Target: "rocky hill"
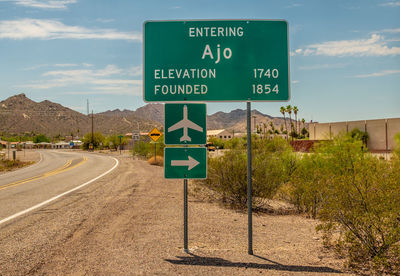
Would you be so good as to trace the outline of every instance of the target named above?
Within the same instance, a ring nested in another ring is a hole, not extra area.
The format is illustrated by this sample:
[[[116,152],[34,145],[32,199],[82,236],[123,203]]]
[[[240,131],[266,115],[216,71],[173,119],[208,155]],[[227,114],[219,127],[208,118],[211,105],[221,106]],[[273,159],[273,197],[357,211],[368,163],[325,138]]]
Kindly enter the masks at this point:
[[[26,97],[25,94],[19,94],[0,102],[0,133],[10,134],[39,133],[43,133],[50,136],[63,135],[76,135],[81,136],[91,131],[91,116],[86,115],[63,106],[46,100],[41,102],[35,102]],[[164,123],[164,109],[163,104],[148,104],[139,108],[135,111],[127,110],[110,110],[105,112],[94,114],[94,130],[99,131],[105,134],[124,133],[131,132],[139,127],[141,131],[148,131],[155,127],[162,128]],[[224,112],[218,112],[212,115],[207,116],[207,129],[226,129],[236,132],[246,132],[246,110],[237,109],[228,113]],[[252,110],[252,124],[256,123],[261,126],[266,125],[270,128],[269,124],[272,122],[276,129],[280,129],[281,125],[284,125],[284,119],[280,117],[273,117],[263,114],[256,110]]]
[[[19,94],[0,102],[0,133],[13,134],[36,133],[43,133],[50,136],[63,135],[71,135],[71,133],[75,135],[81,136],[91,131],[91,117],[65,107],[59,104],[48,101],[35,102],[26,97],[25,94]],[[161,127],[160,123],[143,118],[136,117],[130,110],[125,112],[119,112],[119,116],[114,116],[113,112],[94,114],[94,131],[98,131],[104,134],[123,133],[130,132],[138,127],[136,122],[138,122],[141,130],[149,130],[155,126]]]

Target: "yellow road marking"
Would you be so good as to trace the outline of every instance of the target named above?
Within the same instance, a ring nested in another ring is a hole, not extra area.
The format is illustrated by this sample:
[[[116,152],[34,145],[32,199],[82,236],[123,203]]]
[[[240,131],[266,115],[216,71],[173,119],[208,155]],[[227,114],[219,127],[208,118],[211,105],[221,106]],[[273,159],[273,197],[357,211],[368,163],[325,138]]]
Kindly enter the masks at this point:
[[[52,171],[45,173],[44,174],[32,177],[22,180],[11,183],[5,185],[0,187],[0,190],[13,187],[29,182],[36,180],[47,178],[47,177],[61,173],[77,167],[81,165],[87,161],[87,157],[84,157],[83,160],[76,164],[72,166],[70,166],[72,162],[72,160],[68,160],[63,166]]]

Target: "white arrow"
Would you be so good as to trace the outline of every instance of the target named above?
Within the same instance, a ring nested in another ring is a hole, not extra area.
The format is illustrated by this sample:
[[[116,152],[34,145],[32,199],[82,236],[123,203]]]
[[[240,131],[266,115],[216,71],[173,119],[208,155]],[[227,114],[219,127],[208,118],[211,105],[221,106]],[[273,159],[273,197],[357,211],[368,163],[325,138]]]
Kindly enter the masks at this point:
[[[171,160],[171,166],[188,166],[188,170],[190,170],[192,169],[199,164],[200,164],[199,162],[190,156],[188,156],[188,160]]]

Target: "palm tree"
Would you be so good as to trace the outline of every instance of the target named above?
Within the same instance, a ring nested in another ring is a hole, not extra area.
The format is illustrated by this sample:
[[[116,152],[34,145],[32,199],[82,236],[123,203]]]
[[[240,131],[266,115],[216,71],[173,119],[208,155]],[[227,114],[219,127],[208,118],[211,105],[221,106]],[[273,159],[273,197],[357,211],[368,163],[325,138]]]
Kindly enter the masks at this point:
[[[305,128],[305,119],[303,117],[301,121],[303,124],[303,128]]]
[[[284,117],[285,125],[287,140],[288,140],[287,126],[285,114],[287,110],[286,109],[283,105],[280,109],[280,111],[283,115]]]
[[[289,114],[290,120],[291,132],[293,129],[291,128],[293,128],[291,116],[293,109],[291,105],[288,105],[286,108],[286,112]]]
[[[269,124],[273,132],[275,129],[275,127],[272,121],[270,121]]]
[[[296,135],[298,131],[298,126],[297,128],[298,124],[297,119],[298,108],[299,107],[295,106],[294,105],[293,110],[295,117],[295,131]]]

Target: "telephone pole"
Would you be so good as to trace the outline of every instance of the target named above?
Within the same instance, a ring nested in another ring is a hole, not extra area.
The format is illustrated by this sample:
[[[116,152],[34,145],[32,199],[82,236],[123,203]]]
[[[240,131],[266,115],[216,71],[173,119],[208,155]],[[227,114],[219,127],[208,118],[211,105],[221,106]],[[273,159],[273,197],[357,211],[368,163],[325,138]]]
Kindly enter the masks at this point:
[[[91,142],[93,146],[93,150],[94,148],[94,132],[93,117],[93,111],[92,109],[91,124]]]

